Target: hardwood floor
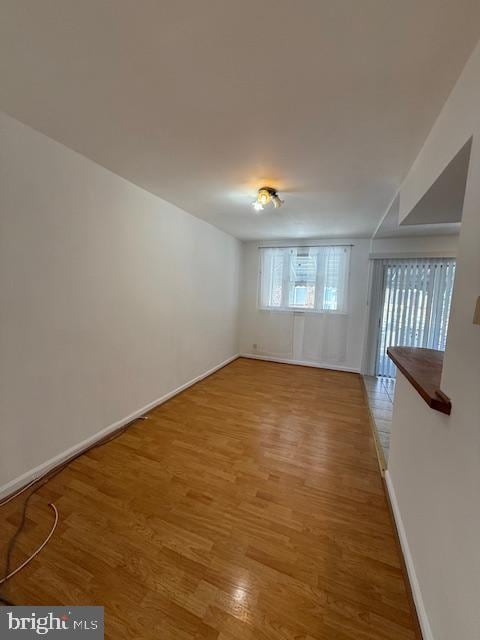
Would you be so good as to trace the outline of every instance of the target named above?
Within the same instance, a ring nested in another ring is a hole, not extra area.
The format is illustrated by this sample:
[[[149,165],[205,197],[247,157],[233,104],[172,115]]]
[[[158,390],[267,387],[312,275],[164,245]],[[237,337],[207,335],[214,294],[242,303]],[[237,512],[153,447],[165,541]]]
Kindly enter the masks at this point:
[[[0,593],[17,604],[97,604],[105,606],[106,638],[256,640],[410,640],[417,637],[403,578],[397,544],[382,485],[360,379],[354,374],[240,359],[149,413],[150,420],[138,422],[119,438],[80,457],[40,490],[30,501],[27,525],[12,564],[19,563],[48,532],[52,518],[47,502],[54,501],[60,513],[60,523],[50,543],[30,565],[10,581]],[[3,508],[0,531],[3,540],[15,532],[24,496]]]

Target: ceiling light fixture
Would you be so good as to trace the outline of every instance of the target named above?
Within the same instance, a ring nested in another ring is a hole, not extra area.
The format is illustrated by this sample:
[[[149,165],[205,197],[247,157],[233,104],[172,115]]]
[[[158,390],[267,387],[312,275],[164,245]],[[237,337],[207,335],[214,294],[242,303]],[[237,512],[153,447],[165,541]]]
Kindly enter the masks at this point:
[[[270,187],[263,187],[258,190],[257,199],[252,203],[253,208],[257,211],[261,211],[272,201],[274,208],[279,208],[283,203],[275,189]]]
[[[280,208],[283,203],[283,202],[276,193],[271,196],[272,203],[273,201],[274,208]]]

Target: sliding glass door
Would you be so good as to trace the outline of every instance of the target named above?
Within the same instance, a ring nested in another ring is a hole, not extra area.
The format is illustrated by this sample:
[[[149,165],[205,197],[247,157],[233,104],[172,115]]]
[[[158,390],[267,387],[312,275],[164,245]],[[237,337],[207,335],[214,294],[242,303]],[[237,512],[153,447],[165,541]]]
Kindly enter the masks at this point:
[[[378,324],[375,361],[375,375],[395,377],[395,367],[386,354],[388,346],[406,346],[423,347],[441,350],[445,349],[455,268],[455,259],[426,259],[376,260],[374,267],[374,286],[377,286]]]

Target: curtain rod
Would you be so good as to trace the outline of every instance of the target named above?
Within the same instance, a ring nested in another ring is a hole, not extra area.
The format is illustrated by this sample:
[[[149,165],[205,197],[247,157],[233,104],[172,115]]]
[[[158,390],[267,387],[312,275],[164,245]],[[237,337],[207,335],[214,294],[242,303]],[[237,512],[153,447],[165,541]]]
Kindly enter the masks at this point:
[[[299,244],[290,244],[288,245],[259,245],[257,249],[272,249],[295,248],[299,248],[306,247],[304,248],[313,247],[352,247],[356,245],[352,244],[307,244],[303,245]]]

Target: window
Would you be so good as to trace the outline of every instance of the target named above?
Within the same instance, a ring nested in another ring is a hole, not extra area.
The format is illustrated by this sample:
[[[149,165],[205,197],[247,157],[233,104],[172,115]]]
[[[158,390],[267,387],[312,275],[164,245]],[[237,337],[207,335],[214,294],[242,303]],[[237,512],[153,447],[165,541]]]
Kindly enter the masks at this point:
[[[260,279],[259,308],[283,310],[288,309],[307,310],[321,312],[347,312],[347,295],[349,268],[350,247],[343,246],[313,247],[260,248]]]

